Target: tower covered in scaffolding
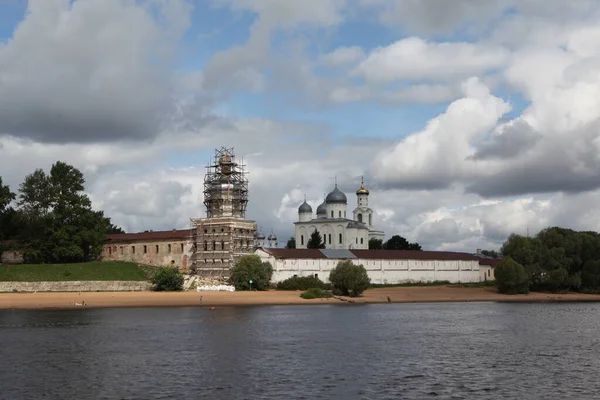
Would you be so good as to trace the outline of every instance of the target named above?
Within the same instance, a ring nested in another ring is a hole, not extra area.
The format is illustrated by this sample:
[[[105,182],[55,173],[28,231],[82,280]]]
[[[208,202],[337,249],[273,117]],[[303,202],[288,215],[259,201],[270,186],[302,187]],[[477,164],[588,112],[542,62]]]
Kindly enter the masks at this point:
[[[207,218],[231,217],[244,219],[248,201],[248,181],[244,163],[238,164],[236,161],[233,148],[227,148],[223,147],[216,150],[212,160],[207,167],[207,171],[204,181],[204,203],[206,207]]]
[[[245,216],[248,202],[248,179],[243,162],[238,163],[233,148],[222,147],[217,149],[207,167],[207,171],[204,178],[204,204],[206,208],[206,218],[191,219],[191,241],[193,245],[192,253],[190,258],[192,271],[203,278],[208,278],[217,280],[229,277],[229,270],[241,256],[251,253],[254,249],[254,239],[256,232],[256,225],[254,221],[246,220]]]

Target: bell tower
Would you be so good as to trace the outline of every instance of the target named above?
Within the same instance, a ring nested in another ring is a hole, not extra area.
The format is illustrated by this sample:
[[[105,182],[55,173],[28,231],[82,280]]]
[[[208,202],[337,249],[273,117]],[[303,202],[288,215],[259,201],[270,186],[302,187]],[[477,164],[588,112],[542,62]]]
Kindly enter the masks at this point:
[[[355,221],[364,223],[370,230],[372,227],[372,220],[373,210],[369,208],[369,203],[368,199],[369,195],[369,191],[364,187],[364,180],[361,176],[361,184],[360,188],[356,191],[357,199],[357,206],[353,212],[354,219]]]

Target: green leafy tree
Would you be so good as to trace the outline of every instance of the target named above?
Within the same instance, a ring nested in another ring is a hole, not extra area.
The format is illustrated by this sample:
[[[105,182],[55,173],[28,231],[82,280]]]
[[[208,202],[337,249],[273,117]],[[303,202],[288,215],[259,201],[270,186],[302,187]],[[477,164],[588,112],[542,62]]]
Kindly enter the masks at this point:
[[[290,239],[288,240],[286,245],[285,248],[290,249],[295,249],[296,247],[296,241],[294,237],[290,237]]]
[[[497,251],[493,250],[482,250],[481,253],[482,254],[489,257],[496,258],[500,258],[500,254]]]
[[[102,211],[92,210],[90,198],[83,192],[85,181],[82,173],[74,167],[58,160],[51,168],[50,175],[39,169],[27,176],[20,187],[19,206],[21,228],[18,236],[20,248],[27,262],[36,263],[80,262],[97,259],[101,253],[106,234],[111,224],[110,219],[105,217]]]
[[[105,222],[107,225],[107,234],[122,234],[126,233],[121,227],[114,225],[111,223],[110,218],[106,218],[105,216]]]
[[[422,250],[421,246],[417,243],[411,243],[405,238],[399,235],[394,235],[388,240],[383,244],[383,249],[388,250],[411,250],[420,251]]]
[[[380,239],[373,238],[369,240],[369,249],[375,250],[379,250],[383,249],[383,241],[384,240]]]
[[[184,275],[179,272],[177,267],[165,267],[160,269],[154,276],[152,280],[153,286],[152,290],[157,291],[182,291],[184,282]]]
[[[8,185],[3,185],[2,177],[0,175],[0,255],[4,249],[3,240],[10,239],[13,234],[12,230],[14,226],[15,213],[13,209],[9,206],[12,201],[15,200],[16,196],[10,189]]]
[[[253,289],[260,290],[268,290],[273,273],[273,268],[269,262],[263,262],[258,255],[252,254],[241,257],[237,262],[236,262],[230,273],[230,280],[237,290],[249,290]]]
[[[323,249],[325,248],[325,244],[319,232],[315,229],[312,233],[307,244],[307,248],[312,249]]]
[[[7,185],[3,185],[2,177],[0,175],[0,214],[1,214],[7,211],[9,204],[16,198],[15,194],[11,192],[10,187]]]
[[[370,285],[370,279],[363,265],[357,265],[348,260],[344,261],[340,261],[334,269],[330,273],[329,279],[335,292],[339,293],[346,296],[360,296]]]
[[[586,291],[595,293],[600,292],[600,260],[590,260],[585,263],[582,271],[581,278],[581,282]]]
[[[495,275],[498,292],[506,294],[529,293],[529,279],[524,267],[510,257],[505,257],[495,268]]]

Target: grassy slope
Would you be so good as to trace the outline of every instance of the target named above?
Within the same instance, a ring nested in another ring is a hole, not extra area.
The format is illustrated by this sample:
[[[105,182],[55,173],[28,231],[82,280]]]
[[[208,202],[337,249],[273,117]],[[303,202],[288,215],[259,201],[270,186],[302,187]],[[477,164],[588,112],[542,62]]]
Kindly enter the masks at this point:
[[[8,265],[6,264],[0,265],[0,281],[22,281],[26,282],[47,281],[76,281],[80,280],[89,281],[93,280],[100,281],[107,281],[111,280],[122,281],[143,281],[148,280],[150,271],[144,268],[138,267],[135,263],[112,261],[114,262],[96,262],[65,264],[52,264]]]

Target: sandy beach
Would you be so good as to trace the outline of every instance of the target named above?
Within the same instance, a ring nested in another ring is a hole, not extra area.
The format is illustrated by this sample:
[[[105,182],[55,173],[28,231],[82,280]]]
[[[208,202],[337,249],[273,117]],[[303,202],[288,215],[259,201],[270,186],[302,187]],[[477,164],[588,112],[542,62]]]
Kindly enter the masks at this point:
[[[600,301],[600,295],[591,295],[575,293],[564,294],[532,293],[525,295],[499,295],[494,288],[468,288],[456,286],[432,286],[428,287],[400,287],[369,289],[361,298],[349,298],[347,302],[336,298],[305,300],[299,297],[300,291],[234,292],[172,292],[168,293],[146,292],[103,292],[59,293],[55,292],[33,293],[0,293],[0,309],[34,309],[128,307],[180,307],[199,306],[210,307],[264,305],[352,304],[369,303],[388,303],[388,295],[392,303],[504,301]]]

